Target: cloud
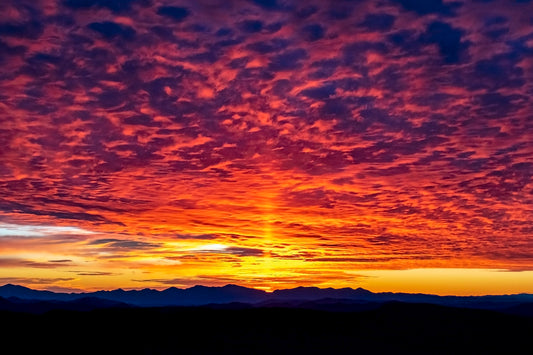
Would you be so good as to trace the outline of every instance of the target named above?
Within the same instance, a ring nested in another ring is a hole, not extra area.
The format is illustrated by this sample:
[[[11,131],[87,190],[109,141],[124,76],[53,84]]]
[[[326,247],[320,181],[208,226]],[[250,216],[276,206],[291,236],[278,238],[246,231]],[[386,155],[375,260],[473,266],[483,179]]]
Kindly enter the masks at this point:
[[[268,11],[279,10],[283,10],[285,7],[282,5],[283,1],[281,0],[248,0],[252,3]]]
[[[260,249],[256,248],[238,247],[229,247],[224,251],[230,254],[241,256],[262,256],[264,253],[264,251]]]
[[[248,33],[253,33],[260,32],[263,28],[263,22],[258,20],[246,20],[239,23],[239,27],[241,31]]]
[[[396,20],[395,16],[385,13],[377,13],[375,14],[367,14],[364,19],[361,25],[369,30],[374,31],[386,31],[390,30]]]
[[[335,94],[335,89],[336,89],[335,85],[331,84],[325,84],[325,85],[318,87],[311,88],[305,89],[300,92],[300,94],[308,98],[315,100],[325,100],[329,98]]]
[[[6,23],[0,23],[0,36],[20,38],[35,39],[39,38],[43,32],[43,26],[41,22],[35,21],[27,21],[29,22],[19,23],[8,22]]]
[[[460,5],[460,2],[455,2],[445,3],[441,0],[429,0],[425,1],[409,0],[392,0],[395,2],[400,4],[405,10],[416,12],[417,14],[424,15],[435,13],[444,15],[448,15],[452,14],[454,9]]]
[[[259,256],[263,255],[264,251],[260,249],[256,248],[241,247],[235,246],[230,246],[219,244],[206,244],[208,245],[203,245],[189,250],[195,252],[203,253],[224,254],[228,254],[245,257],[246,256]]]
[[[109,276],[116,275],[116,274],[112,272],[98,271],[75,271],[76,275],[81,276]]]
[[[27,268],[48,269],[52,269],[61,268],[72,265],[72,260],[59,260],[39,261],[31,260],[15,257],[0,257],[0,267],[5,268]]]
[[[25,225],[6,223],[0,223],[0,237],[43,237],[59,235],[91,235],[93,232],[76,227],[64,226],[42,225]]]
[[[117,250],[138,250],[156,248],[160,244],[147,242],[132,240],[116,239],[110,238],[108,239],[99,239],[93,240],[88,243],[90,245],[103,245],[106,249]]]
[[[423,35],[423,41],[427,41],[429,43],[434,43],[438,46],[440,54],[443,58],[445,63],[450,64],[458,63],[466,54],[469,45],[466,41],[461,41],[462,31],[459,29],[454,28],[447,23],[438,21],[434,21],[428,26],[426,31]]]
[[[118,1],[108,0],[63,0],[63,5],[69,8],[76,9],[104,8],[108,9],[114,13],[120,13],[124,12],[129,11],[134,4],[138,3],[143,4],[148,2],[145,0],[122,0]]]
[[[305,49],[301,48],[295,49],[290,49],[277,55],[272,57],[268,68],[273,71],[285,71],[298,69],[302,66],[301,61],[307,57],[307,53]]]
[[[290,45],[290,41],[283,39],[274,38],[274,39],[266,41],[260,41],[251,43],[246,46],[246,48],[258,53],[263,54],[273,53],[281,51],[285,49]]]
[[[180,22],[182,21],[190,15],[190,11],[186,8],[185,7],[167,6],[162,6],[157,9],[157,14],[163,16],[168,17],[175,21]]]
[[[192,234],[177,234],[175,237],[179,239],[189,239],[206,240],[217,239],[218,237],[217,235],[213,234],[200,234],[196,235]]]
[[[115,280],[124,268],[155,280],[171,279],[178,266],[161,260],[179,260],[182,275],[208,275],[230,269],[232,279],[259,282],[258,273],[277,275],[288,284],[343,279],[338,260],[351,260],[362,268],[461,267],[527,269],[531,213],[531,91],[532,54],[531,2],[410,1],[406,0],[322,2],[260,1],[192,2],[80,0],[61,0],[51,4],[6,0],[0,6],[0,12],[7,14],[0,22],[0,122],[0,220],[1,257],[21,270],[51,267],[61,274],[69,263],[98,261],[102,266],[88,265],[71,285],[94,284],[89,274],[98,273]]]
[[[0,284],[21,284],[28,285],[26,284],[36,285],[43,285],[48,286],[57,283],[72,281],[74,278],[38,278],[16,277],[0,277]]]
[[[123,40],[132,39],[135,35],[135,31],[132,27],[128,26],[121,25],[114,22],[108,21],[103,22],[95,22],[88,25],[89,29],[97,32],[102,35],[106,39],[113,39],[118,37]]]
[[[303,36],[307,41],[312,42],[316,41],[324,37],[325,33],[325,31],[323,27],[319,24],[310,24],[312,25],[307,25],[303,27],[301,31],[302,31]]]
[[[15,212],[33,215],[42,216],[47,216],[54,217],[58,219],[73,220],[82,220],[95,222],[99,222],[112,223],[111,221],[106,220],[103,216],[99,215],[82,212],[56,211],[49,210],[35,209],[31,207],[18,202],[4,200],[0,202],[0,207],[1,205],[4,212]]]

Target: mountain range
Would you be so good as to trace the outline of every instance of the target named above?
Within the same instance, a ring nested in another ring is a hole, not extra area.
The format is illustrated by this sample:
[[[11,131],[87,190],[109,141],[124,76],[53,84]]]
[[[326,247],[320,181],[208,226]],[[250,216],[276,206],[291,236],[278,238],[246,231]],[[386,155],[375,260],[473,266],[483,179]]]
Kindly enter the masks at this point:
[[[172,287],[160,291],[155,289],[129,290],[117,289],[109,291],[103,291],[76,293],[64,293],[32,289],[17,285],[7,284],[0,287],[0,310],[9,310],[39,313],[54,309],[89,310],[98,308],[184,306],[208,306],[214,308],[240,308],[265,307],[319,309],[337,311],[355,311],[375,309],[386,303],[394,302],[411,303],[422,303],[464,308],[493,310],[522,315],[533,316],[533,294],[494,295],[482,296],[442,296],[427,294],[395,293],[376,293],[360,288],[344,288],[340,289],[311,287],[300,287],[269,292],[230,284],[222,287],[196,286],[184,289]]]

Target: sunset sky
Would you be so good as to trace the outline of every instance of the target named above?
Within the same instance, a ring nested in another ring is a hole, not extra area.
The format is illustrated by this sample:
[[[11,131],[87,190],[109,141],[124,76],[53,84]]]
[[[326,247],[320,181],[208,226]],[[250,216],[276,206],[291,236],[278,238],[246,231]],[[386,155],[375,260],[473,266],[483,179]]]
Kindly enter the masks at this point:
[[[446,0],[310,1],[284,0],[1,0],[0,9],[0,284],[12,283],[40,289],[75,290],[188,287],[198,284],[216,286],[230,283],[267,290],[303,286],[364,288],[374,291],[423,292],[441,294],[493,294],[533,292],[533,0]]]

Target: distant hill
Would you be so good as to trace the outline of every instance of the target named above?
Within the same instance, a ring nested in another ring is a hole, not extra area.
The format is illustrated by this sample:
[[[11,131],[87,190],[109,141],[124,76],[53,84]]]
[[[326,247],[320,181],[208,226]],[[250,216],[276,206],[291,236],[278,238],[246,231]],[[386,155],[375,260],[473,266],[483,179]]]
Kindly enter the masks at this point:
[[[0,287],[0,297],[8,298],[9,297],[14,297],[22,299],[43,300],[66,300],[73,299],[77,297],[84,297],[83,295],[79,294],[74,295],[70,294],[39,290],[35,290],[22,286],[10,284],[5,285]]]
[[[99,291],[84,293],[59,293],[48,291],[40,291],[17,285],[8,284],[0,287],[0,296],[3,302],[11,302],[4,307],[20,310],[49,309],[55,308],[70,309],[89,309],[131,305],[140,307],[225,305],[228,309],[232,305],[240,307],[245,304],[255,307],[303,308],[342,311],[376,309],[379,305],[390,302],[423,303],[454,307],[493,310],[514,314],[532,315],[531,306],[533,302],[533,295],[527,294],[484,296],[442,296],[423,294],[395,293],[376,293],[360,288],[355,289],[349,288],[336,289],[332,288],[300,287],[269,292],[230,284],[222,287],[195,286],[190,288],[182,289],[173,287],[160,291],[152,289]]]
[[[132,306],[125,303],[92,297],[84,297],[69,301],[47,300],[34,300],[22,299],[15,297],[4,298],[0,296],[0,311],[22,312],[39,314],[54,310],[83,311],[89,311],[98,309],[113,308],[130,308]]]

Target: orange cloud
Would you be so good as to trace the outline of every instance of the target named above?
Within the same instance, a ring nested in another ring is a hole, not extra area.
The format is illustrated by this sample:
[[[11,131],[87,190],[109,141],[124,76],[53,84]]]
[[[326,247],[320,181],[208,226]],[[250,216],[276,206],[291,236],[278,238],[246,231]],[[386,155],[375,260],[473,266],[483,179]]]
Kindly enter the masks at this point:
[[[184,2],[180,8],[155,1],[149,7],[137,2],[63,2],[50,6],[9,1],[0,6],[9,16],[0,23],[0,61],[5,69],[0,78],[0,158],[0,277],[29,281],[50,280],[58,287],[90,289],[111,286],[218,284],[228,281],[262,288],[301,285],[344,286],[372,279],[353,275],[368,275],[374,271],[441,269],[533,270],[532,220],[532,187],[531,62],[533,33],[527,17],[532,3],[415,2],[398,1],[338,3],[313,1],[306,6],[276,3],[267,8],[260,2],[234,1],[218,6],[204,6],[202,2]]]

